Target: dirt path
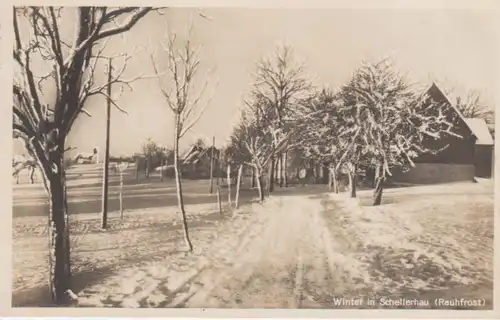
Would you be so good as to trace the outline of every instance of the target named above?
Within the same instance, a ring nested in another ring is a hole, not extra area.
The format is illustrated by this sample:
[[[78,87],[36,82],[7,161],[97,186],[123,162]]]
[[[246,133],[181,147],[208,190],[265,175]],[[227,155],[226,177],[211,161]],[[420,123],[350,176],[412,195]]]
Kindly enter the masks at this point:
[[[195,281],[191,294],[179,303],[170,306],[185,307],[227,307],[250,308],[260,307],[271,308],[311,308],[332,307],[334,296],[341,296],[347,292],[353,293],[356,288],[355,282],[361,279],[355,275],[347,274],[344,265],[354,261],[345,256],[340,260],[338,252],[346,252],[350,244],[348,240],[338,241],[337,237],[334,239],[323,218],[324,206],[321,201],[304,196],[270,198],[266,206],[277,209],[273,212],[267,212],[266,223],[244,240],[240,247],[226,258],[226,263],[222,263]]]
[[[451,247],[444,257],[435,254],[434,249],[421,242],[416,238],[429,233],[433,233],[433,229],[422,227],[420,215],[404,221],[396,214],[387,212],[362,210],[356,204],[337,200],[326,194],[314,195],[279,196],[268,200],[260,219],[261,223],[253,225],[253,231],[246,235],[239,246],[227,251],[221,260],[215,260],[210,269],[203,273],[190,285],[189,294],[185,293],[182,299],[176,299],[168,305],[172,307],[221,308],[406,308],[436,308],[435,298],[456,298],[453,293],[468,299],[482,299],[480,307],[489,307],[491,296],[488,285],[482,285],[481,278],[492,274],[476,267],[477,272],[471,273],[467,262],[451,263],[458,257]],[[449,245],[461,239],[461,235],[454,235]],[[397,305],[399,299],[404,299],[408,305]],[[443,233],[435,232],[432,237],[439,237]]]

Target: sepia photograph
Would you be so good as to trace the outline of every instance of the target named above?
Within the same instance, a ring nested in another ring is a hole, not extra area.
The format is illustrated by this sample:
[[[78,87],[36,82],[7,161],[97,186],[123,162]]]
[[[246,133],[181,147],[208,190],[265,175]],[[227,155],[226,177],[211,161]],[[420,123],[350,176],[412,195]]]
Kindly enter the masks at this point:
[[[127,7],[69,6],[11,6],[12,25],[1,24],[11,34],[12,60],[12,178],[11,307],[118,308],[295,309],[345,310],[349,309],[494,310],[494,286],[495,66],[497,62],[495,11],[485,9],[265,7]]]

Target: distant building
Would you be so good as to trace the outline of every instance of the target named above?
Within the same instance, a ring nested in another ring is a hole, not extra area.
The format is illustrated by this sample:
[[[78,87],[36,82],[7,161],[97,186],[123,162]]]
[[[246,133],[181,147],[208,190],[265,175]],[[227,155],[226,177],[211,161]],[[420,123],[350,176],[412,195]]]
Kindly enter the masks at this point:
[[[95,164],[99,163],[99,155],[98,148],[94,148],[92,153],[80,153],[75,157],[74,162],[80,164]]]
[[[218,160],[220,151],[214,147],[209,147],[207,148],[196,145],[193,145],[185,154],[180,157],[182,173],[183,177],[190,178],[208,178],[210,175],[210,167],[211,163],[212,151],[214,154],[214,166],[213,168],[214,172],[214,176],[219,175],[220,168]]]

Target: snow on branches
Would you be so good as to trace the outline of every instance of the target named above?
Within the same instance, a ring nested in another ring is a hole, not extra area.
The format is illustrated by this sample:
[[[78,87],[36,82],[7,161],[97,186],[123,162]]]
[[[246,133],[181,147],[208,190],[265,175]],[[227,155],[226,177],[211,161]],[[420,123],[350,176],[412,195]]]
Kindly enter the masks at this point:
[[[41,162],[48,162],[47,153],[57,150],[64,145],[64,141],[74,122],[80,113],[91,114],[83,108],[88,97],[99,94],[107,97],[106,88],[111,82],[127,86],[142,76],[126,80],[122,78],[129,56],[118,55],[126,60],[122,68],[114,75],[109,83],[98,85],[94,83],[97,61],[104,58],[103,52],[108,37],[128,31],[149,12],[156,9],[139,7],[121,8],[95,7],[61,8],[54,7],[21,7],[13,9],[14,39],[13,57],[16,64],[13,87],[14,101],[13,109],[14,119],[14,136],[24,140],[30,152],[35,153]],[[75,15],[74,23],[75,31],[73,38],[66,37],[63,31],[62,18],[72,14]],[[42,84],[50,80],[55,90],[54,96],[50,98],[50,106],[43,98]],[[43,75],[38,74],[40,66],[47,67],[48,72]],[[105,41],[100,48],[95,48],[101,41]]]
[[[426,144],[429,138],[438,139],[447,134],[459,136],[453,132],[453,119],[450,115],[448,104],[436,102],[425,94],[419,95],[415,94],[402,76],[398,74],[387,59],[376,63],[366,64],[356,70],[353,77],[341,90],[342,105],[339,110],[339,114],[343,119],[344,132],[349,133],[349,139],[359,146],[358,151],[367,166],[381,166],[383,176],[391,175],[390,168],[397,166],[405,168],[414,166],[413,159],[424,153],[435,153],[439,151]]]

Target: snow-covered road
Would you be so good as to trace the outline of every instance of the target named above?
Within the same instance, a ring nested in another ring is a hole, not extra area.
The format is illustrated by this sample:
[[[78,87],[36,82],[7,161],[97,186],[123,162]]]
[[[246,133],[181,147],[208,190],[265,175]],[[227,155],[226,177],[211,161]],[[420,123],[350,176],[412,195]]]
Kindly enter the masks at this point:
[[[320,187],[310,186],[306,188],[292,188],[278,192],[262,205],[257,203],[245,205],[232,217],[226,212],[223,219],[209,206],[188,209],[195,252],[190,254],[179,252],[183,242],[175,208],[156,212],[130,213],[123,222],[116,220],[116,230],[101,232],[93,229],[91,220],[82,220],[74,225],[74,275],[82,284],[77,292],[80,306],[97,307],[181,307],[207,308],[366,308],[403,307],[382,302],[407,300],[407,307],[433,308],[436,298],[453,298],[482,299],[492,306],[492,231],[483,222],[493,218],[488,212],[478,210],[477,204],[485,202],[480,194],[475,206],[461,212],[439,204],[439,217],[430,208],[426,211],[409,209],[405,201],[399,206],[361,207],[357,201],[341,195],[328,194]],[[35,245],[32,231],[19,234],[18,250],[31,250],[29,256],[21,251],[16,272],[19,285],[36,276],[42,279],[45,273],[23,272],[25,265],[43,265],[44,245]],[[419,191],[400,189],[398,193]],[[41,257],[34,260],[35,253]]]

